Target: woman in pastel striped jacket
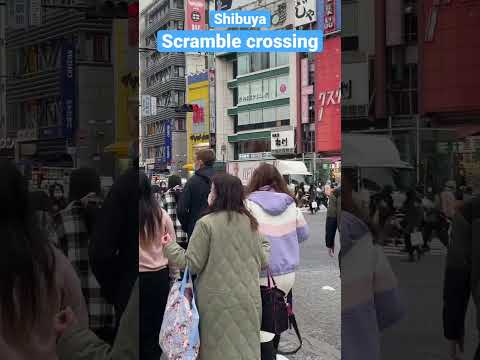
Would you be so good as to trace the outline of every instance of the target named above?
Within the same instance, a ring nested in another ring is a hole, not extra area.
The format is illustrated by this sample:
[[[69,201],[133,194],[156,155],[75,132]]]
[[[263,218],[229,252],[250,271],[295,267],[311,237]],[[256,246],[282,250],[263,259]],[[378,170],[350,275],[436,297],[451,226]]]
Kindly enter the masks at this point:
[[[376,244],[375,239],[378,232],[369,217],[368,211],[364,211],[351,185],[356,183],[353,172],[343,169],[342,174],[342,210],[340,218],[340,236],[341,248],[339,257],[340,261],[342,311],[341,316],[341,328],[342,360],[381,360],[380,336],[382,331],[396,323],[403,318],[404,308],[401,301],[395,276],[381,246]]]
[[[294,198],[290,193],[283,177],[275,167],[266,163],[261,165],[254,171],[247,190],[249,195],[247,199],[247,207],[259,223],[259,231],[271,244],[271,254],[269,266],[271,273],[274,278],[278,288],[288,294],[293,287],[295,279],[295,271],[299,264],[300,254],[299,244],[308,239],[309,229],[302,213],[297,206]],[[262,343],[273,341],[274,348],[278,348],[280,336],[271,334],[262,333]],[[260,285],[267,285],[267,273],[260,273]]]

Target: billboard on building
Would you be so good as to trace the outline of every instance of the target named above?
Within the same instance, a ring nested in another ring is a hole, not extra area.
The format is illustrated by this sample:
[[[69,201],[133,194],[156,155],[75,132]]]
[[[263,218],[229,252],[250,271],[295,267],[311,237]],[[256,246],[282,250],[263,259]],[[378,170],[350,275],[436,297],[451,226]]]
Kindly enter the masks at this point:
[[[216,0],[215,2],[216,10],[227,10],[236,9],[239,7],[247,5],[254,3],[258,3],[257,2],[256,0]]]
[[[240,9],[244,11],[253,11],[257,10],[264,11],[269,11],[271,14],[271,26],[273,29],[282,27],[288,24],[293,24],[295,21],[294,11],[291,11],[294,7],[287,7],[287,0],[281,0],[261,2],[257,0],[216,0],[215,4],[216,10],[221,10],[225,11],[229,10]],[[308,1],[308,3],[312,3],[312,1]]]
[[[293,129],[288,130],[274,131],[271,132],[271,154],[291,154],[295,153],[295,134]]]
[[[313,23],[317,21],[317,9],[316,4],[317,6],[316,0],[304,0],[300,1],[295,1],[295,27],[297,27]]]
[[[324,34],[327,35],[337,32],[341,30],[341,0],[324,0]]]
[[[325,40],[323,52],[315,54],[315,94],[316,124],[316,152],[332,152],[336,153],[341,151],[341,37],[335,36]]]
[[[185,15],[185,30],[206,30],[205,7],[205,0],[187,0],[185,6],[186,4]]]
[[[194,113],[187,113],[187,155],[188,163],[193,163],[195,154],[199,149],[211,146],[210,145],[210,117],[209,94],[209,71],[205,71],[201,73],[187,76],[187,103],[199,105],[200,110]]]

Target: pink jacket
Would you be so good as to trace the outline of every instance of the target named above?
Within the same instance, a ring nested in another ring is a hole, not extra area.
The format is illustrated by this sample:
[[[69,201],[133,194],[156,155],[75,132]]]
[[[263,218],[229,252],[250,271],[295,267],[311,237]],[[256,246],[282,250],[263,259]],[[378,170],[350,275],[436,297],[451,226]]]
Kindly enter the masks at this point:
[[[172,221],[169,215],[162,208],[162,223],[158,227],[156,238],[152,242],[147,245],[142,245],[139,238],[139,272],[146,272],[157,271],[164,268],[168,265],[168,261],[163,252],[163,246],[161,243],[161,239],[165,234],[166,231],[171,236],[174,241],[176,241],[175,229]]]

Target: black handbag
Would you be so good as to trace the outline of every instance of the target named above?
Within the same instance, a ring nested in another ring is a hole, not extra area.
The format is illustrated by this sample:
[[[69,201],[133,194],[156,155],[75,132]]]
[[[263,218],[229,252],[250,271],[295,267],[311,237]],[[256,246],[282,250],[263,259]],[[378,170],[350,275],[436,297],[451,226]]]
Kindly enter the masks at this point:
[[[261,330],[276,334],[280,334],[289,328],[289,315],[285,298],[285,293],[277,287],[274,279],[269,270],[268,273],[268,286],[260,286],[262,303],[262,319]]]

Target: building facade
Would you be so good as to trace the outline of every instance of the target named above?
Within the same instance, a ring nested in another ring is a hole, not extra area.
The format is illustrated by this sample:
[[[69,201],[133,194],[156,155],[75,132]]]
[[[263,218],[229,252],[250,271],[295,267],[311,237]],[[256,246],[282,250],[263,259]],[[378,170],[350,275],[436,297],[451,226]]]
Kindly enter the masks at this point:
[[[472,2],[393,0],[374,0],[370,1],[342,1],[342,12],[346,20],[342,35],[342,130],[388,135],[394,140],[402,159],[415,167],[411,181],[438,189],[449,179],[463,183],[467,172],[480,174],[472,165],[474,149],[463,144],[476,144],[475,135],[480,132],[478,124],[479,110],[474,98],[478,85],[479,40],[468,36],[475,28],[479,12],[479,4]]]
[[[186,76],[187,72],[186,53],[161,53],[151,49],[156,49],[156,32],[160,30],[183,30],[185,26],[185,0],[157,0],[146,3],[140,13],[140,48],[143,49],[140,54],[140,69],[141,95],[148,95],[156,99],[156,114],[154,115],[142,109],[141,120],[142,156],[147,169],[150,173],[170,170],[181,169],[186,163],[186,113],[175,112],[175,108],[184,104],[186,97]]]
[[[58,166],[62,167],[91,166],[96,167],[100,174],[111,175],[113,171],[113,162],[110,154],[103,153],[103,149],[114,141],[115,129],[112,117],[114,101],[112,58],[112,20],[89,19],[84,11],[49,8],[41,8],[39,14],[40,22],[30,10],[30,16],[23,18],[15,15],[13,1],[9,1],[8,12],[16,19],[23,19],[20,24],[9,24],[6,36],[7,81],[6,85],[6,137],[16,139],[15,160],[41,166]]]
[[[292,53],[275,53],[239,53],[217,54],[215,63],[216,77],[215,81],[216,93],[216,145],[217,159],[224,161],[239,160],[260,160],[273,158],[272,151],[277,152],[276,146],[272,149],[272,134],[282,133],[284,146],[280,145],[281,154],[285,156],[295,156],[297,151],[295,144],[295,132],[297,116],[296,76],[296,55]],[[294,3],[289,1],[268,1],[260,6],[257,1],[243,2],[233,2],[231,9],[252,10],[261,10],[266,8],[272,12],[272,28],[277,29],[292,29],[294,25]]]

